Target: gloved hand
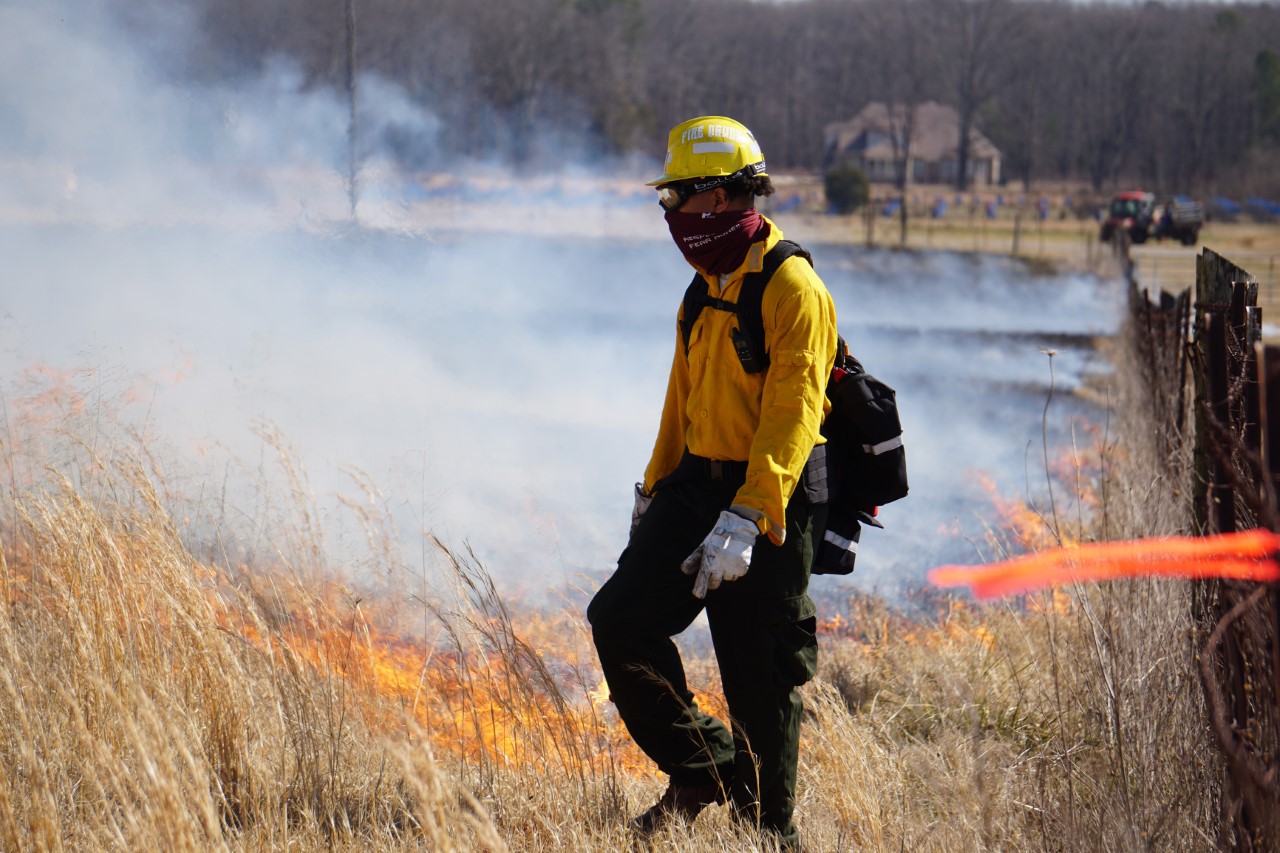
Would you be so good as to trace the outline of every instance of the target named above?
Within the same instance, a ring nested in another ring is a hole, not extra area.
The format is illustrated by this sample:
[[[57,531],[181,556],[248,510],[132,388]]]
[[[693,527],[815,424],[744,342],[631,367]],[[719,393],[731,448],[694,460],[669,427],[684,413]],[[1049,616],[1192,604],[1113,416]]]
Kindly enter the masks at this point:
[[[652,500],[652,496],[644,493],[644,484],[638,481],[635,485],[635,499],[631,519],[630,534],[634,535],[637,526],[641,517],[648,508]]]
[[[745,575],[749,567],[754,543],[759,533],[756,523],[726,509],[720,515],[711,532],[682,564],[681,570],[688,575],[698,572],[692,593],[699,599],[705,598],[707,591],[717,589],[723,580],[733,581]]]

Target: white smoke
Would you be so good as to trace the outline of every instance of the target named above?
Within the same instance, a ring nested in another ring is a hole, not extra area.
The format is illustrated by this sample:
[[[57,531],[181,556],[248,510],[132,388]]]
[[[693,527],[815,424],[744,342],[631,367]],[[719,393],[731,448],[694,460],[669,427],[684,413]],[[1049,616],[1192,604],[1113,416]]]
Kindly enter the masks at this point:
[[[298,71],[281,62],[239,85],[201,86],[167,77],[109,17],[87,2],[0,6],[0,243],[8,266],[0,307],[6,397],[20,397],[33,366],[76,375],[81,385],[117,384],[107,395],[138,400],[131,413],[152,422],[148,430],[200,455],[215,447],[246,461],[264,455],[253,425],[266,420],[296,446],[322,508],[352,489],[348,468],[369,472],[414,538],[420,524],[456,547],[468,541],[495,569],[570,576],[581,568],[607,568],[626,526],[631,483],[644,465],[671,347],[669,314],[684,275],[679,260],[657,250],[661,218],[598,210],[621,199],[591,185],[574,207],[552,180],[531,193],[494,167],[462,162],[454,175],[402,176],[368,142],[392,125],[428,146],[440,128],[434,116],[378,77],[361,78],[361,218],[376,230],[347,228],[347,104],[326,89],[303,90]],[[577,268],[567,265],[561,247],[518,235],[552,231],[591,238],[605,227],[637,232],[654,249]],[[652,343],[625,347],[585,323],[606,292],[617,323],[638,322]],[[618,283],[653,277],[651,266],[675,275],[660,316]],[[164,29],[172,52],[192,36],[182,15],[173,12]]]
[[[651,450],[675,338],[674,313],[689,273],[669,239],[646,179],[657,163],[614,163],[519,178],[492,163],[458,162],[434,174],[403,174],[375,145],[389,127],[423,147],[422,163],[445,159],[429,150],[444,128],[433,114],[384,79],[360,78],[360,227],[349,226],[346,176],[348,104],[330,90],[303,88],[298,70],[278,61],[250,80],[206,86],[172,78],[151,58],[183,52],[195,37],[179,9],[166,7],[162,41],[141,44],[88,1],[0,2],[0,253],[6,268],[0,299],[0,392],[11,402],[27,392],[33,367],[68,375],[96,395],[130,401],[124,411],[209,474],[191,488],[219,491],[243,469],[275,471],[255,425],[271,423],[297,450],[326,526],[343,542],[351,519],[336,496],[354,494],[351,469],[368,472],[399,525],[411,561],[424,531],[457,548],[469,543],[497,576],[544,586],[607,573],[625,541],[632,491]],[[1022,328],[1028,316],[1052,318],[1055,332],[1105,331],[1114,325],[1113,304],[1086,279],[1029,288],[1003,265],[818,248],[816,263],[836,298],[844,330],[870,368],[897,386],[904,413],[914,492],[884,512],[889,530],[866,532],[856,583],[889,592],[913,583],[957,545],[938,530],[966,511],[974,468],[999,468],[1021,483],[1026,443],[1038,439],[1047,365],[1034,340],[981,339],[981,332]],[[1078,354],[1063,353],[1060,381],[1070,384],[1084,368]]]

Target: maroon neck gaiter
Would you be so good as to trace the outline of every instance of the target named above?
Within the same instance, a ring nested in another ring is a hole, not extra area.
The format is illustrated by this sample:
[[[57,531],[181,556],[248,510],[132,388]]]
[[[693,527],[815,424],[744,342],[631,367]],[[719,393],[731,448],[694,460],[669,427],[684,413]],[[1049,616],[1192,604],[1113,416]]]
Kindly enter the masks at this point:
[[[722,213],[686,213],[668,210],[665,215],[672,237],[688,262],[699,270],[714,275],[720,275],[734,271],[742,264],[752,243],[767,237],[769,230],[768,223],[754,207]]]

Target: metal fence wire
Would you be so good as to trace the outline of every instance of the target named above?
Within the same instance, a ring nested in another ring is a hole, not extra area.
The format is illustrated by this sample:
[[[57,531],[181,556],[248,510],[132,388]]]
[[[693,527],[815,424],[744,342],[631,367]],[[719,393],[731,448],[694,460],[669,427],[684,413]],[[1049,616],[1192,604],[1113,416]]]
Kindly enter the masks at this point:
[[[1130,302],[1136,354],[1147,379],[1157,423],[1164,425],[1164,451],[1184,437],[1188,375],[1194,397],[1194,470],[1192,510],[1195,527],[1203,536],[1261,527],[1280,532],[1276,493],[1280,470],[1280,348],[1262,346],[1257,283],[1243,270],[1206,248],[1197,259],[1193,322],[1189,292],[1153,298],[1139,291],[1135,275],[1130,275]],[[1223,580],[1198,581],[1194,599],[1202,641],[1199,664],[1209,723],[1224,758],[1219,848],[1246,851],[1280,851],[1280,592],[1276,585]]]

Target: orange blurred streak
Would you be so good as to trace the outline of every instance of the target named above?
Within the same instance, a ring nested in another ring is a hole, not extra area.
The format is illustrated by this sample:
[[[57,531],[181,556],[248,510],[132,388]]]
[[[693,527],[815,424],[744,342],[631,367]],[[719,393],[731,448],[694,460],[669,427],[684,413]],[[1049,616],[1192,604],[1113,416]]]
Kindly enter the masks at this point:
[[[1049,550],[1006,561],[980,566],[943,566],[928,572],[929,581],[940,587],[968,585],[977,598],[994,598],[1059,584],[1107,580],[1124,577],[1157,576],[1197,579],[1214,577],[1256,581],[1280,581],[1280,567],[1276,560],[1280,547],[1280,536],[1265,529],[1209,537],[1188,537],[1097,543]]]

